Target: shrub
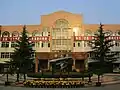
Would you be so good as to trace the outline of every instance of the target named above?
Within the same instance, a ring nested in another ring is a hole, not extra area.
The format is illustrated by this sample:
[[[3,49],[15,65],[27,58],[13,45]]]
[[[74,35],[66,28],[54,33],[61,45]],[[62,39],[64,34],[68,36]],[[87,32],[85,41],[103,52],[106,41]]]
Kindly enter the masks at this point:
[[[28,77],[39,78],[61,78],[59,77],[64,78],[78,78],[85,77],[89,77],[89,73],[87,72],[83,73],[85,74],[78,72],[70,72],[69,76],[67,73],[62,73],[62,74],[61,76],[59,72],[58,74],[58,72],[53,75],[52,74],[51,72],[44,72],[43,76],[42,73],[31,73],[27,74]],[[92,74],[91,75],[92,77]],[[84,76],[83,77],[83,75],[84,75]]]

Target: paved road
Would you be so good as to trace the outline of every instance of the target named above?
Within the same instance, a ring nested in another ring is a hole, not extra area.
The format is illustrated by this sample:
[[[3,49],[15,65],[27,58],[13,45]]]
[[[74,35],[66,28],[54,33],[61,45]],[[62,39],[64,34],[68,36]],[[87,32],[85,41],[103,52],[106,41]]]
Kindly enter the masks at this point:
[[[63,88],[55,89],[49,88],[49,90],[116,90],[120,90],[120,84],[115,84],[117,85],[109,85],[100,87],[96,87],[82,88],[74,88],[76,89],[71,88],[67,89],[68,88],[61,89]],[[8,87],[0,86],[0,90],[48,90],[47,88],[43,89],[44,88],[31,88],[17,87]]]

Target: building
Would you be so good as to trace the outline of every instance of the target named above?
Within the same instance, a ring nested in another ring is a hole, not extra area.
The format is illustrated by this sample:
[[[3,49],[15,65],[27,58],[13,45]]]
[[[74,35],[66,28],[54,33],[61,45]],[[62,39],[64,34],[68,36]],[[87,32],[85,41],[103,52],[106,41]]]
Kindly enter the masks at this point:
[[[85,24],[83,20],[83,16],[79,14],[75,14],[68,12],[63,11],[59,11],[46,15],[42,15],[41,18],[41,24],[37,25],[26,25],[29,37],[31,37],[31,41],[35,42],[35,46],[34,49],[36,50],[35,57],[35,71],[37,72],[39,71],[38,68],[42,68],[46,69],[50,67],[50,65],[49,60],[60,57],[65,55],[68,56],[72,56],[73,58],[73,64],[75,67],[76,68],[81,70],[82,69],[88,65],[86,63],[87,61],[91,55],[86,52],[90,51],[90,47],[88,47],[88,41],[94,38],[94,34],[99,27],[99,24]],[[1,24],[0,31],[1,29],[0,48],[0,61],[1,65],[0,66],[4,65],[5,61],[9,61],[12,53],[14,49],[15,45],[15,40],[19,39],[19,35],[20,36],[22,31],[23,25],[3,26]],[[115,46],[112,49],[113,52],[118,52],[118,56],[120,53],[120,24],[104,24],[104,29],[112,34],[111,39],[114,39]],[[39,62],[40,60],[40,64]]]

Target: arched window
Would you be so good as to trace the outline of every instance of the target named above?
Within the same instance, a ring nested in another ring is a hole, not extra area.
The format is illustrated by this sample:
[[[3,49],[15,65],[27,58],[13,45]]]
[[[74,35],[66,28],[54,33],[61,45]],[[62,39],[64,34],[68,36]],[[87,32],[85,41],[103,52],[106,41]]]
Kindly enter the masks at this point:
[[[12,37],[19,37],[19,32],[18,31],[14,31],[12,34]]]
[[[120,30],[116,30],[115,35],[120,35]]]
[[[9,37],[10,35],[11,34],[7,31],[5,31],[2,33],[2,37]]]
[[[113,32],[110,30],[106,30],[105,33],[108,37],[108,35],[113,35]]]
[[[65,19],[58,19],[57,21],[56,19],[55,26],[58,28],[63,28],[61,27],[67,28],[69,24],[67,20]]]
[[[33,31],[32,36],[39,36],[39,32],[40,31],[37,30]]]
[[[90,30],[85,30],[85,36],[87,36],[92,35],[92,31]]]

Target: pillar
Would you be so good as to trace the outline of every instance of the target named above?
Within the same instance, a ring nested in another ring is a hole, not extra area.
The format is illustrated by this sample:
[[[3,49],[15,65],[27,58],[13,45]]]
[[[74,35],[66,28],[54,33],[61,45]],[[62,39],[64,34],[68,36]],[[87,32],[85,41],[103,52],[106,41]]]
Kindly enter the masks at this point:
[[[36,56],[35,61],[35,71],[37,74],[38,70],[38,58]]]
[[[84,66],[85,64],[85,70],[88,70],[88,62],[90,58],[88,57],[89,55],[87,52],[85,55]]]
[[[88,70],[88,59],[84,60],[84,67],[85,65],[84,69],[87,70]]]
[[[73,67],[76,68],[75,65],[75,59],[73,59]]]
[[[73,61],[73,65],[75,66],[75,58]]]
[[[11,40],[9,43],[9,48],[11,48]]]
[[[48,58],[48,71],[50,68],[50,63]]]

